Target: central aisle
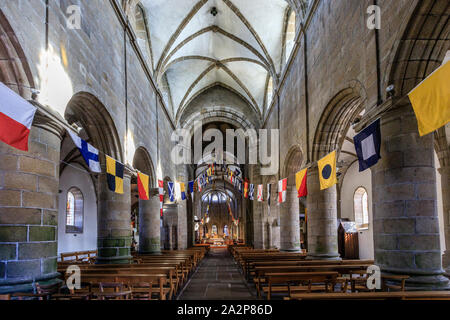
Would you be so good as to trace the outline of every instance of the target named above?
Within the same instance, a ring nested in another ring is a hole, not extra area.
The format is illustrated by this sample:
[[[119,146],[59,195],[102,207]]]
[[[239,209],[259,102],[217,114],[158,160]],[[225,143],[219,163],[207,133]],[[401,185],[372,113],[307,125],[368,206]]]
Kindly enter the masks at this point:
[[[245,280],[239,271],[227,249],[223,248],[212,248],[208,256],[204,258],[196,272],[192,277],[177,300],[251,300],[256,299],[256,292],[252,292],[248,287]]]

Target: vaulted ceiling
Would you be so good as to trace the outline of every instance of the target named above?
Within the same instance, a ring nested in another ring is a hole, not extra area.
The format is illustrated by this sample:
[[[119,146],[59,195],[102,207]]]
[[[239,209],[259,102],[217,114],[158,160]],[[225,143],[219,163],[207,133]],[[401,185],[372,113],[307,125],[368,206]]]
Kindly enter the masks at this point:
[[[261,117],[265,101],[266,89],[269,76],[273,77],[275,86],[283,64],[283,37],[285,33],[286,23],[290,8],[287,0],[141,0],[141,4],[144,8],[150,37],[154,75],[163,91],[166,90],[166,99],[170,99],[173,106],[174,116],[178,119],[191,100],[206,89],[216,85],[220,85],[240,96],[249,104],[257,115]],[[218,13],[211,12],[214,7]]]

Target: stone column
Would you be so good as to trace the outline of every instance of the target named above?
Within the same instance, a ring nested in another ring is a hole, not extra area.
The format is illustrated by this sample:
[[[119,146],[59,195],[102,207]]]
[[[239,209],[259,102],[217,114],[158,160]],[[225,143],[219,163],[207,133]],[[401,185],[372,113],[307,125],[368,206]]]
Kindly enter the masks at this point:
[[[58,200],[60,148],[63,129],[49,119],[42,116],[38,113],[35,118],[29,140],[29,152],[20,151],[0,142],[0,293],[28,292],[33,290],[33,283],[51,284],[59,281],[57,270],[57,235],[58,215],[57,206]]]
[[[445,238],[446,250],[443,256],[443,266],[445,271],[447,275],[450,275],[450,167],[446,166],[448,167],[443,167],[439,169],[441,176],[441,182],[442,196],[443,206],[444,226]]]
[[[336,185],[326,190],[320,190],[319,174],[317,165],[308,169],[307,178],[307,186],[308,190],[307,203],[307,217],[308,259],[339,260],[340,258],[338,251],[337,222],[337,198]]]
[[[384,273],[405,274],[412,276],[407,282],[407,286],[413,289],[418,288],[433,289],[447,287],[448,279],[443,276],[439,234],[439,226],[437,209],[436,176],[434,162],[434,138],[433,133],[423,137],[418,136],[417,122],[411,106],[406,105],[387,112],[381,116],[381,160],[376,166],[372,167],[374,238],[375,262]]]
[[[169,242],[164,246],[169,248],[169,250],[173,250],[174,244],[173,233],[173,229],[172,231],[173,226],[176,226],[178,218],[178,205],[175,203],[166,203],[164,206],[164,224],[167,226],[168,232],[167,238]],[[177,233],[177,237],[179,236]]]
[[[300,242],[299,219],[299,200],[297,197],[297,192],[294,186],[287,186],[287,195],[285,203],[279,204],[280,214],[280,228],[281,226],[280,235],[281,236],[280,243],[280,251],[296,252],[300,252]]]
[[[272,226],[269,221],[266,223],[267,233],[267,242],[268,248],[266,249],[271,249],[272,247]]]
[[[173,228],[172,224],[170,224],[167,226],[168,232],[168,246],[169,250],[173,250],[173,233],[172,228]]]
[[[130,184],[131,176],[131,171],[125,166],[123,184],[123,194],[118,194],[109,190],[107,180],[106,169],[102,167],[102,174],[99,175],[99,188],[98,192],[99,196],[98,205],[98,251],[97,264],[107,264],[128,263],[132,260],[131,251],[132,232],[130,220],[131,200],[131,188]]]
[[[188,245],[188,232],[187,207],[187,203],[188,199],[184,200],[178,199],[178,219],[177,223],[178,245],[178,249],[182,250],[187,249]],[[186,165],[179,165],[178,168],[178,174],[177,181],[185,183],[186,193],[187,196],[188,191],[188,187],[187,183],[188,179],[188,174],[187,170]]]
[[[160,208],[159,189],[150,189],[150,201],[144,201],[140,200],[139,205],[139,243],[139,252],[142,254],[161,254],[161,246],[160,223]]]
[[[279,205],[277,203],[277,194],[272,192],[271,199],[271,204],[269,208],[268,206],[268,216],[269,222],[271,226],[270,228],[271,230],[271,237],[270,242],[272,247],[280,249],[280,216],[279,218],[280,209]],[[272,189],[274,188],[272,185]]]
[[[262,202],[253,201],[249,200],[252,204],[253,210],[253,220],[254,228],[253,226],[254,238],[254,248],[257,249],[264,249],[264,230],[263,213]],[[256,196],[255,194],[255,198],[256,200]]]

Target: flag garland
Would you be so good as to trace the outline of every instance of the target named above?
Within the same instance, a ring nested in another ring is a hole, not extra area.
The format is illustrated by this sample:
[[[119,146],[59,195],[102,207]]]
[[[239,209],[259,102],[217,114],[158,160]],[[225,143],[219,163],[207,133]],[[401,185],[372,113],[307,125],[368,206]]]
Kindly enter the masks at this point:
[[[124,180],[124,165],[112,158],[108,156],[106,156],[107,183],[110,190],[114,192],[119,194],[123,194],[124,192],[123,186]]]
[[[158,187],[160,203],[160,216],[163,217],[163,211],[164,193],[164,181],[160,180],[158,180]]]
[[[68,130],[69,134],[73,141],[75,145],[78,149],[90,170],[96,173],[101,173],[101,169],[99,159],[99,150],[95,148],[91,145],[82,139],[72,131]]]
[[[307,169],[304,169],[302,170],[296,174],[296,187],[298,195],[298,199],[299,198],[307,196]]]
[[[286,201],[287,189],[287,178],[280,180],[278,184],[278,201],[279,203],[283,203]]]
[[[174,202],[175,200],[175,187],[174,182],[168,182],[168,188],[169,198],[171,202]]]
[[[28,151],[28,145],[30,130],[37,110],[38,109],[31,104],[0,81],[0,140],[9,145],[17,149],[24,151]]]
[[[364,129],[358,134],[354,138],[354,143],[359,163],[359,171],[361,172],[375,165],[381,158],[380,152],[381,148],[381,138],[380,121],[379,119]]]
[[[249,192],[248,194],[249,200],[254,200],[254,184],[250,184],[249,187]]]
[[[320,190],[324,190],[329,188],[336,184],[337,184],[336,165],[336,151],[334,151],[318,161],[318,165],[320,184]]]
[[[137,172],[138,183],[138,187],[139,199],[142,200],[149,200],[149,176],[144,174],[140,172]]]
[[[263,202],[263,185],[258,185],[257,200],[259,202]]]
[[[447,80],[450,78],[450,61],[447,61],[430,75],[408,94],[408,96],[417,119],[418,125],[419,135],[423,136],[434,131],[450,122],[450,87]]]

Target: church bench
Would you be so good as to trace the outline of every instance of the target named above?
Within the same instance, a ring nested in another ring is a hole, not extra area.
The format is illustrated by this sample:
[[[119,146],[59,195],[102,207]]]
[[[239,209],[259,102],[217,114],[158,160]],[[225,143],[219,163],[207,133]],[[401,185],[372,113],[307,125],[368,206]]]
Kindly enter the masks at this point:
[[[100,283],[105,282],[124,283],[130,285],[134,283],[151,283],[155,285],[157,289],[157,293],[160,300],[165,300],[170,293],[171,288],[166,288],[165,286],[167,283],[167,274],[143,274],[135,273],[116,275],[118,274],[85,274],[81,273],[81,282],[91,282],[93,287],[98,287]]]
[[[308,272],[337,271],[339,275],[346,274],[350,274],[354,271],[365,271],[369,265],[367,264],[360,264],[358,265],[316,265],[294,266],[267,266],[255,267],[255,275],[252,281],[254,281],[259,295],[261,287],[266,281],[265,275],[269,273],[285,273]]]
[[[60,256],[61,262],[79,262],[92,263],[95,259],[97,255],[97,250],[88,250],[86,251],[80,251],[65,253],[61,253]]]
[[[327,291],[331,289],[333,290],[338,276],[338,272],[330,271],[325,271],[321,272],[304,272],[282,273],[269,273],[265,274],[266,281],[267,285],[267,289],[263,287],[263,291],[267,294],[267,300],[271,300],[272,290],[275,285],[281,285],[275,290],[279,293],[284,293],[290,295],[292,284],[297,283],[307,283],[308,287],[308,290],[311,290],[313,284],[323,284],[325,285],[324,289]]]
[[[130,269],[139,270],[148,268],[169,267],[174,267],[174,274],[178,276],[180,281],[184,282],[187,276],[185,272],[183,272],[182,263],[180,262],[151,262],[153,263],[139,264],[117,264],[95,265],[77,265],[82,270],[88,269],[92,270],[111,269]],[[58,265],[57,271],[64,274],[67,270],[67,266],[62,265]]]
[[[139,274],[151,275],[154,274],[165,274],[167,277],[167,281],[169,285],[170,290],[169,295],[169,300],[176,294],[178,290],[181,285],[175,273],[175,268],[171,267],[157,267],[155,268],[134,269],[130,268],[104,268],[86,269],[82,270],[82,275],[97,274],[108,274],[120,276],[125,275],[138,273]]]
[[[154,258],[148,258],[146,257],[141,259],[143,264],[158,262],[160,262],[181,263],[182,265],[183,270],[188,273],[194,270],[195,266],[194,262],[189,258],[174,257]]]
[[[383,274],[381,275],[382,285],[384,289],[385,289],[401,291],[405,291],[405,288],[406,282],[410,277],[407,275],[393,275]],[[390,283],[390,281],[400,282],[400,285],[398,285]]]
[[[335,293],[292,293],[288,299],[297,300],[391,300],[395,299],[404,300],[450,300],[450,291],[398,291],[396,292],[379,292]]]
[[[264,267],[283,267],[308,266],[330,266],[328,265],[339,266],[341,265],[346,266],[350,266],[354,265],[359,266],[366,266],[366,270],[370,265],[373,265],[374,261],[372,260],[293,260],[275,261],[269,260],[271,261],[263,261],[249,262],[248,266],[246,267],[248,272],[246,273],[248,281],[252,275],[255,275],[255,268]],[[360,268],[356,267],[353,269],[357,270]],[[351,271],[352,267],[347,268]]]
[[[242,255],[240,262],[241,268],[248,279],[250,275],[250,263],[254,262],[263,261],[284,261],[301,260],[305,259],[306,255],[302,253],[266,253],[268,254],[246,255]]]

